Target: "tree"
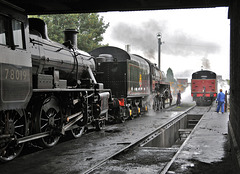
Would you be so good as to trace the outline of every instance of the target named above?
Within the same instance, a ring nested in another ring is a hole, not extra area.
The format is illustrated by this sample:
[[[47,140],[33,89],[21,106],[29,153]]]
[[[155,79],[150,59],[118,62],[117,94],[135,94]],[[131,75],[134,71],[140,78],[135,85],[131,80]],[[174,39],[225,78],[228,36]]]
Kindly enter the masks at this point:
[[[174,75],[172,69],[170,68],[168,68],[167,73],[167,81],[170,82],[176,82],[175,78],[174,80]]]
[[[105,24],[102,17],[95,13],[86,13],[82,14],[68,14],[48,15],[44,15],[30,16],[40,18],[46,22],[48,30],[48,37],[52,40],[61,43],[65,42],[64,41],[64,35],[63,31],[66,29],[75,29],[79,32],[77,37],[78,41],[77,42],[78,48],[87,52],[88,52],[98,47],[103,46],[100,42],[103,40],[103,35],[108,27],[109,23]]]

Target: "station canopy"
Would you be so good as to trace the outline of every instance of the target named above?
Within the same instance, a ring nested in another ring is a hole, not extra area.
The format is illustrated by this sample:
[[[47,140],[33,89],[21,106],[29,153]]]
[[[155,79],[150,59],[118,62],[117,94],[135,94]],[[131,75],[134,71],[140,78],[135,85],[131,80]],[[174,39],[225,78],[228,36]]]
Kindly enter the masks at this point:
[[[118,11],[129,11],[146,10],[169,9],[174,9],[197,8],[204,8],[219,7],[228,6],[229,0],[89,0],[85,1],[81,0],[37,0],[39,1],[33,0],[0,0],[1,1],[8,2],[24,9],[26,14],[53,14],[76,13],[86,13],[95,12]]]

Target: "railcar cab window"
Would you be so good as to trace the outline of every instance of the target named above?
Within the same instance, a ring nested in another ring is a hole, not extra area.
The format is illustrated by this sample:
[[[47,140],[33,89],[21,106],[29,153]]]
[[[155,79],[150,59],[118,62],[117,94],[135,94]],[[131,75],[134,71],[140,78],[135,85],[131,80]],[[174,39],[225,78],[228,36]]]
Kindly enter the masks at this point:
[[[17,49],[15,48],[22,49],[26,49],[24,33],[24,30],[23,23],[17,20],[13,19],[12,20],[6,16],[0,15],[0,44],[2,45],[6,45],[13,49]]]

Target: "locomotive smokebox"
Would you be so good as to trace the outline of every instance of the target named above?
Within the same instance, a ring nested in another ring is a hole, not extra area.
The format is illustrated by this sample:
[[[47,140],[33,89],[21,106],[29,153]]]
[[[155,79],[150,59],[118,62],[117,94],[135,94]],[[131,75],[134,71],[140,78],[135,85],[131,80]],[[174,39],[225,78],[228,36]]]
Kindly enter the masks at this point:
[[[72,46],[74,47],[72,48],[77,48],[77,35],[79,32],[74,29],[66,29],[64,32],[64,42],[67,43],[70,41]]]

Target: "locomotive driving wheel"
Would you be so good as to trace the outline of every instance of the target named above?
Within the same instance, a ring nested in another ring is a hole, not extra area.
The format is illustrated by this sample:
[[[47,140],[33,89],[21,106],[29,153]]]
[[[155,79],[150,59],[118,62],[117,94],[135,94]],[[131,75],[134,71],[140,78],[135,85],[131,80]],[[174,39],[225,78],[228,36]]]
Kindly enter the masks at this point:
[[[124,123],[126,119],[127,115],[126,110],[124,107],[120,107],[119,114],[119,118],[118,118],[120,123]]]
[[[22,110],[12,110],[8,111],[1,111],[0,114],[0,130],[2,138],[0,140],[0,161],[5,162],[10,161],[17,157],[21,152],[23,148],[24,144],[18,144],[17,141],[18,138],[22,138],[26,136],[27,132],[27,124],[25,112]]]
[[[84,132],[85,128],[85,126],[80,127],[79,125],[78,127],[74,128],[71,129],[71,133],[74,138],[78,138],[81,137]]]
[[[70,131],[73,138],[77,138],[81,137],[86,130],[87,130],[87,125],[86,127],[88,119],[87,116],[87,105],[83,104],[79,102],[77,103],[76,103],[74,107],[76,109],[72,112],[74,113],[81,112],[83,114],[83,118],[82,118],[73,125]]]
[[[45,132],[50,132],[50,135],[46,137],[39,139],[39,142],[41,146],[49,148],[57,144],[60,138],[60,135],[59,130],[61,129],[62,125],[62,120],[60,112],[59,103],[56,97],[52,96],[45,99],[35,113],[36,117],[36,130],[38,133]]]

